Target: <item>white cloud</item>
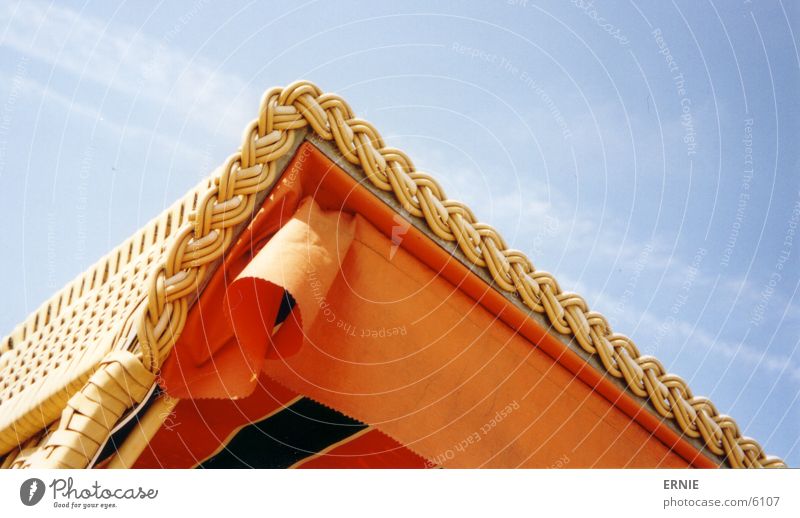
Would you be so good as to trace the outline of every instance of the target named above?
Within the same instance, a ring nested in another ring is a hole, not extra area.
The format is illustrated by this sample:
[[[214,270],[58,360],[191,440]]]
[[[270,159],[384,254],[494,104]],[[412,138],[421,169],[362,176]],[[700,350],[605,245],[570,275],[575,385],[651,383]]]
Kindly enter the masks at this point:
[[[172,47],[173,32],[159,39],[122,25],[111,26],[100,20],[57,5],[45,5],[34,2],[24,2],[16,6],[5,4],[0,7],[0,18],[8,21],[7,30],[1,44],[16,51],[118,92],[159,104],[163,104],[177,116],[186,118],[207,128],[218,128],[220,132],[238,134],[245,122],[253,118],[257,107],[249,105],[250,99],[258,97],[241,78],[221,70],[208,60],[188,55]]]
[[[744,342],[736,343],[713,336],[708,332],[683,320],[674,320],[669,327],[669,337],[663,339],[659,347],[667,346],[684,348],[688,346],[694,349],[698,346],[709,350],[709,361],[719,361],[710,359],[712,354],[719,354],[730,360],[732,367],[738,367],[747,369],[756,368],[768,373],[777,374],[784,373],[790,380],[800,383],[800,365],[793,361],[790,354],[775,354],[768,351],[766,345],[762,348]],[[665,325],[665,320],[649,312],[645,312],[641,318],[642,324],[654,328]]]
[[[176,140],[170,135],[160,133],[150,128],[129,124],[123,124],[105,116],[93,106],[80,103],[73,100],[64,95],[29,78],[21,79],[22,90],[26,96],[40,97],[47,103],[52,103],[64,109],[72,115],[82,117],[104,129],[111,131],[119,137],[133,138],[154,143],[180,154],[187,159],[195,159],[204,154],[204,150]]]

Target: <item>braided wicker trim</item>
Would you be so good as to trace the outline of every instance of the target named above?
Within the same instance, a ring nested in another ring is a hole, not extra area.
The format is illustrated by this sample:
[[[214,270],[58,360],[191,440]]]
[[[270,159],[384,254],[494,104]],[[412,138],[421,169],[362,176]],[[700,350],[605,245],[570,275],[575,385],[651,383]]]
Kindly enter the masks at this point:
[[[209,189],[211,181],[206,179],[157,217],[50,298],[0,343],[0,454],[9,452],[57,419],[71,396],[85,384],[106,354],[116,348],[126,347],[134,324],[133,309],[145,299],[145,284],[151,265],[162,260],[169,238],[183,226],[201,194]]]
[[[767,455],[755,440],[742,436],[734,419],[720,413],[708,399],[694,396],[683,379],[667,372],[657,358],[641,355],[633,341],[613,332],[604,316],[589,310],[585,300],[577,294],[563,292],[551,274],[536,270],[530,260],[520,251],[510,249],[495,229],[478,221],[468,207],[458,201],[448,200],[439,184],[427,174],[416,171],[410,159],[399,149],[386,147],[378,132],[366,121],[355,118],[347,102],[334,94],[325,94],[311,82],[301,81],[284,88],[271,88],[263,98],[257,120],[247,126],[241,151],[230,156],[208,190],[201,195],[187,224],[180,228],[148,277],[146,302],[138,316],[138,339],[144,364],[150,372],[156,372],[184,327],[191,299],[212,265],[232,243],[235,227],[252,216],[258,195],[272,185],[276,178],[275,161],[292,150],[296,130],[309,127],[323,140],[334,141],[340,153],[350,162],[361,167],[373,186],[393,194],[405,211],[426,221],[432,232],[443,240],[455,241],[468,260],[489,272],[497,288],[517,295],[531,311],[545,314],[556,332],[573,336],[583,350],[598,357],[610,376],[623,379],[634,394],[648,399],[660,416],[673,420],[688,437],[700,438],[711,452],[725,457],[732,467],[784,467],[783,460]],[[53,447],[72,448],[56,442]]]

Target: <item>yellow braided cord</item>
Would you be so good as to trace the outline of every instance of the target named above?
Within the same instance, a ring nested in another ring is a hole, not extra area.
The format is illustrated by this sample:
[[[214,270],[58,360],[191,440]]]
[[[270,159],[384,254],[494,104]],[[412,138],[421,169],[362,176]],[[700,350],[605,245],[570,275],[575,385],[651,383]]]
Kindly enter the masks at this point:
[[[198,205],[193,225],[186,227],[162,264],[158,265],[150,279],[146,313],[139,328],[139,338],[147,366],[155,371],[169,351],[184,325],[188,308],[187,300],[207,265],[219,257],[231,241],[232,228],[251,212],[256,193],[274,180],[274,161],[291,148],[294,130],[308,126],[322,139],[335,142],[339,150],[348,161],[361,167],[373,185],[394,195],[403,208],[412,215],[424,218],[432,231],[442,239],[456,242],[467,258],[476,265],[488,269],[499,289],[516,293],[530,310],[545,314],[557,332],[573,336],[584,351],[597,356],[612,376],[624,379],[632,392],[650,400],[659,415],[676,421],[687,436],[701,439],[709,450],[726,458],[733,467],[784,466],[782,460],[767,455],[756,441],[742,436],[736,422],[728,416],[720,414],[708,399],[694,396],[682,378],[668,373],[656,358],[641,355],[633,342],[625,336],[613,333],[604,315],[589,310],[584,299],[576,294],[562,292],[552,274],[536,270],[530,260],[520,251],[509,249],[501,236],[491,226],[480,223],[465,204],[447,199],[440,185],[427,174],[415,171],[412,162],[402,151],[386,146],[376,129],[369,123],[355,117],[347,103],[336,95],[324,93],[312,83],[303,80],[283,89],[274,87],[263,96],[258,119],[246,129],[241,151],[228,159],[216,184]]]
[[[334,142],[345,159],[361,168],[374,186],[395,196],[398,203],[410,214],[424,219],[432,232],[444,240],[455,241],[468,260],[488,271],[499,289],[515,294],[532,311],[545,314],[556,332],[573,336],[583,350],[597,357],[611,376],[623,379],[633,393],[649,400],[659,415],[674,421],[688,437],[699,438],[711,452],[724,457],[732,467],[785,467],[783,460],[767,455],[755,440],[742,436],[734,419],[720,413],[708,399],[694,396],[683,379],[667,372],[657,358],[641,355],[633,341],[613,332],[604,316],[589,310],[585,300],[577,294],[562,292],[553,275],[536,269],[524,253],[508,248],[502,237],[491,226],[478,222],[469,208],[460,202],[448,200],[439,184],[429,175],[416,171],[410,159],[401,150],[386,147],[380,135],[370,123],[355,117],[347,103],[335,94],[324,93],[311,82],[299,81],[287,87],[270,89],[263,97],[258,118],[246,128],[241,150],[227,159],[220,173],[197,201],[187,223],[178,230],[146,279],[146,298],[138,324],[138,338],[145,368],[156,373],[183,329],[191,301],[209,268],[234,241],[236,226],[253,216],[258,194],[272,186],[277,177],[275,161],[291,151],[296,130],[309,127],[322,139]]]

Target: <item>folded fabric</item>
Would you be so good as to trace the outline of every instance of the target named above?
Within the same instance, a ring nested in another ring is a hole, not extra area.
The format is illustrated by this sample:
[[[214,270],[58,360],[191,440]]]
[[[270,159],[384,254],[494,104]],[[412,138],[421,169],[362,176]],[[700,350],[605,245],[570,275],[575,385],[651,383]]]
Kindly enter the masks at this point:
[[[349,249],[354,230],[354,222],[351,216],[336,211],[324,211],[309,197],[299,203],[294,213],[245,265],[241,258],[250,256],[246,246],[239,247],[238,254],[231,255],[222,269],[216,273],[169,358],[162,369],[161,385],[171,396],[181,398],[243,398],[253,392],[267,353],[283,357],[292,355],[300,348],[304,329],[313,323],[320,312],[325,313],[327,291],[339,271],[342,260]],[[277,322],[282,307],[291,311]],[[270,344],[280,343],[282,349],[269,351]],[[236,275],[235,280],[226,286],[231,275]]]

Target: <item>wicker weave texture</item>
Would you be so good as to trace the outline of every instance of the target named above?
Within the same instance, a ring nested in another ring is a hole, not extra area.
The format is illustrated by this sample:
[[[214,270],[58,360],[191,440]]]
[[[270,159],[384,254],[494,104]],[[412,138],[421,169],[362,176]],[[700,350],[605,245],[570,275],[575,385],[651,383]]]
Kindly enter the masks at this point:
[[[71,396],[82,388],[107,353],[128,343],[134,324],[134,311],[146,298],[146,281],[151,269],[163,256],[169,239],[186,221],[196,205],[199,195],[210,188],[210,180],[203,182],[53,296],[0,343],[0,454],[10,451],[57,419]]]

